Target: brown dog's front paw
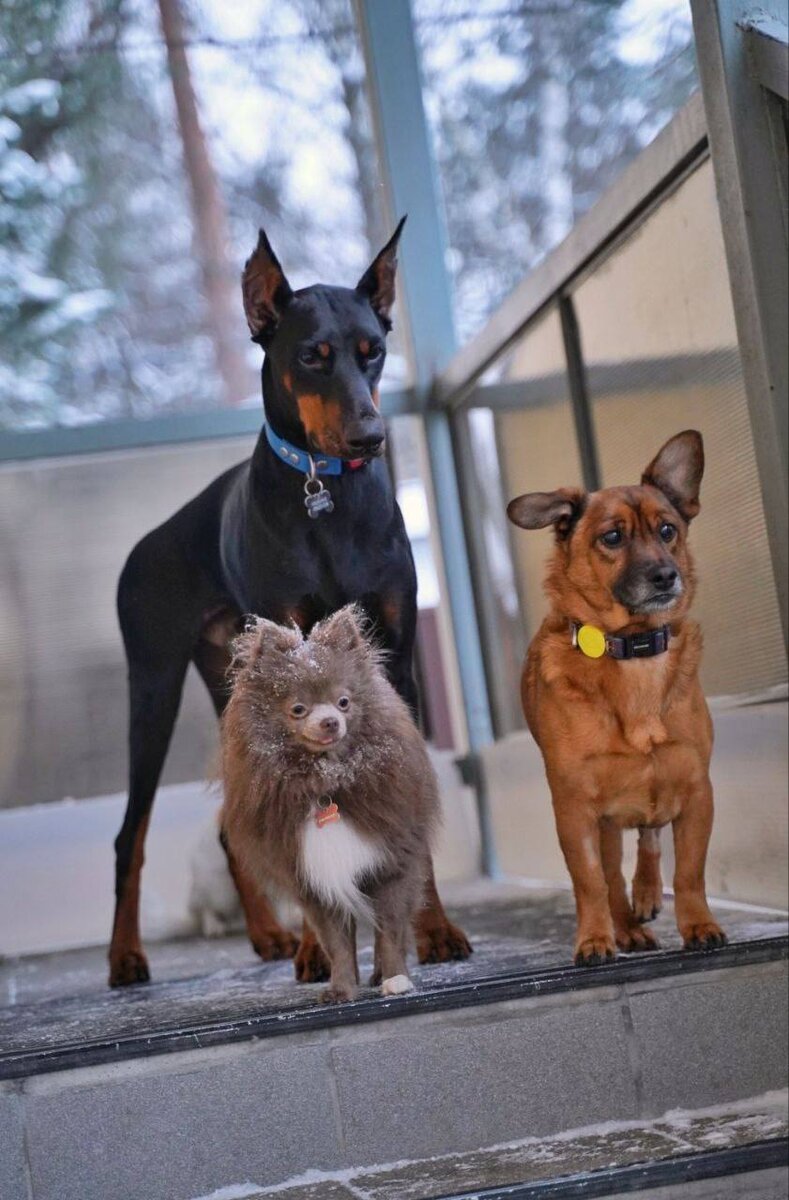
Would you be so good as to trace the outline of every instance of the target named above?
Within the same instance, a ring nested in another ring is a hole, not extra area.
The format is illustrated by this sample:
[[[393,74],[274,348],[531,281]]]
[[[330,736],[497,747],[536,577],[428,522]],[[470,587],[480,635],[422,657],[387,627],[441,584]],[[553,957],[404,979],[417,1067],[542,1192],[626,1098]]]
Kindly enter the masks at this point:
[[[634,923],[615,929],[615,938],[617,947],[624,952],[632,953],[642,951],[651,951],[659,949],[660,945],[659,941],[651,931],[644,928],[639,924]]]
[[[150,973],[146,957],[141,951],[127,951],[116,955],[110,955],[110,961],[109,986],[113,988],[123,987],[150,981]]]
[[[356,992],[354,988],[335,985],[327,988],[322,991],[320,996],[320,1000],[322,1004],[345,1003],[355,1000]]]
[[[416,940],[419,963],[437,963],[467,959],[473,952],[473,948],[463,931],[451,922],[447,922],[418,931]]]
[[[717,923],[713,920],[691,924],[680,927],[680,933],[683,939],[684,948],[690,950],[708,950],[715,949],[725,946],[728,941],[727,936]]]
[[[330,963],[319,943],[313,937],[307,937],[300,942],[294,961],[294,970],[296,981],[300,983],[314,983],[326,981],[330,976]]]
[[[574,959],[575,965],[581,967],[599,966],[612,961],[616,958],[616,946],[613,938],[607,935],[593,935],[583,939],[577,944]]]
[[[257,932],[251,938],[253,949],[263,961],[272,961],[293,958],[298,949],[299,941],[297,937],[288,930],[275,928]]]

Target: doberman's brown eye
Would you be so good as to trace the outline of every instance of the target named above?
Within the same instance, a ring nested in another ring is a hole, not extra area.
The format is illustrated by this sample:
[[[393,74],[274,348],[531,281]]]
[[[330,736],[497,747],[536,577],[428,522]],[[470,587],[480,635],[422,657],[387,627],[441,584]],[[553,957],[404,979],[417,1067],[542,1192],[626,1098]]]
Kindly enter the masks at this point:
[[[668,522],[665,522],[660,525],[659,534],[662,540],[667,543],[673,539],[677,532],[676,526]]]
[[[307,713],[307,707],[301,703],[296,703],[291,706],[290,712],[291,716],[297,719],[301,719],[305,717]]]
[[[298,356],[298,360],[301,365],[309,367],[313,367],[320,366],[324,360],[316,350],[312,349],[307,349],[300,352]]]
[[[623,538],[622,532],[617,529],[612,529],[601,535],[599,540],[606,546],[610,548],[615,548],[622,544]]]

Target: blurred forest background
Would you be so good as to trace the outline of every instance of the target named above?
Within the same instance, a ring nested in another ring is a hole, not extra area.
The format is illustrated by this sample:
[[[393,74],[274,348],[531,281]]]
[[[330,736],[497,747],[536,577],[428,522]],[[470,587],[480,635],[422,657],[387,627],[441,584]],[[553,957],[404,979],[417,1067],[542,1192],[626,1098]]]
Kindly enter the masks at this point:
[[[259,351],[247,341],[238,290],[239,271],[263,223],[295,287],[320,279],[352,285],[388,232],[351,0],[5,0],[0,8],[0,428],[25,429],[259,403]],[[473,334],[500,300],[565,234],[630,159],[654,136],[696,87],[689,5],[679,0],[413,0],[426,100],[446,214],[457,329],[461,342]],[[396,352],[387,365],[389,382],[405,380],[408,368]]]

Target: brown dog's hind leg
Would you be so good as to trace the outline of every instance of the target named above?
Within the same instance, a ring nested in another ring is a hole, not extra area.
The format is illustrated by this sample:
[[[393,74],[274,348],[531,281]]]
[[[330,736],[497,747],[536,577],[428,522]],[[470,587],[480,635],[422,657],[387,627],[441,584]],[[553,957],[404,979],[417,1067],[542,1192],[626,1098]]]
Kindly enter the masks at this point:
[[[615,938],[618,948],[626,952],[658,949],[658,943],[651,931],[643,929],[633,911],[628,898],[625,880],[621,869],[622,857],[622,830],[609,822],[602,821],[600,831],[601,857],[608,890],[609,905],[614,925]]]
[[[655,919],[662,909],[663,895],[661,868],[660,830],[656,828],[640,827],[638,832],[639,838],[638,843],[637,862],[632,885],[632,902],[634,914],[639,922],[648,922]]]
[[[431,859],[423,893],[423,901],[414,918],[413,925],[416,940],[418,959],[420,963],[434,963],[467,959],[474,950],[463,931],[449,920],[437,892],[433,868]]]
[[[228,866],[241,902],[248,934],[254,950],[263,961],[273,961],[294,957],[298,946],[298,940],[295,935],[281,926],[270,903],[263,893],[247,878],[229,849],[224,835],[220,833],[220,842],[227,856]]]
[[[675,853],[674,893],[676,921],[685,949],[711,949],[726,945],[727,937],[710,912],[705,895],[705,869],[707,850],[712,827],[713,811],[712,787],[707,779],[686,801],[681,813],[673,822]]]
[[[303,924],[302,935],[294,961],[295,979],[300,983],[308,983],[323,982],[329,979],[331,969],[329,960],[309,922],[305,918]]]

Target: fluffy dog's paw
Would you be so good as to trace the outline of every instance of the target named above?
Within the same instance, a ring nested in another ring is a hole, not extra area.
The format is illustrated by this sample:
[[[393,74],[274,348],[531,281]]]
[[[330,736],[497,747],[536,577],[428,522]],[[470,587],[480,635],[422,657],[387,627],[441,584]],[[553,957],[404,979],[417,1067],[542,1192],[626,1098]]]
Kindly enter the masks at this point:
[[[322,1004],[345,1003],[354,1001],[356,993],[354,988],[341,986],[337,985],[328,987],[321,992],[320,999]]]
[[[110,961],[109,986],[113,988],[123,987],[150,981],[150,973],[146,957],[141,951],[127,951],[116,956],[111,954]]]
[[[294,960],[294,970],[296,981],[300,983],[311,983],[324,982],[330,978],[330,963],[319,943],[313,938],[302,939]]]
[[[414,990],[414,984],[406,974],[400,974],[384,980],[381,987],[382,996],[390,996],[401,995]]]
[[[717,923],[712,920],[685,925],[680,928],[684,948],[690,950],[708,950],[715,949],[725,946],[728,941],[727,936]]]
[[[457,926],[448,921],[427,929],[418,931],[416,940],[417,944],[418,959],[420,963],[436,963],[466,959],[472,954],[473,948],[463,931]]]
[[[297,951],[299,944],[298,938],[288,930],[274,928],[266,930],[257,931],[251,937],[253,949],[263,961],[272,961],[293,958]]]
[[[633,923],[615,929],[615,938],[617,947],[624,952],[650,951],[659,949],[659,941],[651,931],[644,928],[639,924]]]
[[[616,958],[616,946],[613,938],[608,935],[601,934],[588,936],[579,941],[576,947],[574,961],[576,966],[583,967],[599,966],[612,961]]]

